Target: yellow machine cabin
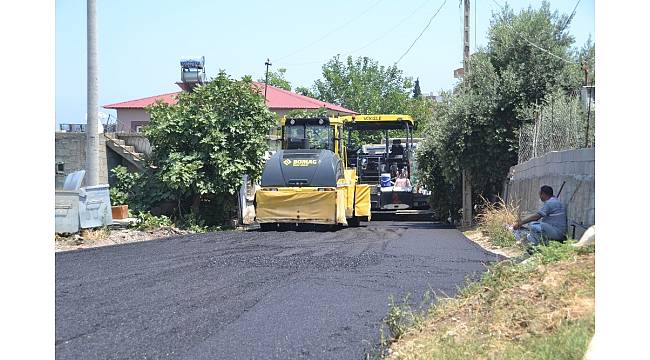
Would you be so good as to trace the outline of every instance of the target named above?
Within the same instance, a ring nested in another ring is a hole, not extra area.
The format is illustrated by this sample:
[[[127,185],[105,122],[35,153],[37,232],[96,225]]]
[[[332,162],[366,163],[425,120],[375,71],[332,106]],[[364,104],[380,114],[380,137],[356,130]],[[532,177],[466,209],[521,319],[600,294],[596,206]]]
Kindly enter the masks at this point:
[[[355,168],[347,168],[347,154],[344,137],[344,121],[338,118],[317,117],[319,118],[283,118],[281,122],[282,128],[282,150],[277,151],[266,163],[261,180],[261,187],[255,194],[256,219],[262,230],[285,229],[292,225],[303,224],[338,225],[357,226],[362,219],[370,220],[370,187],[366,184],[359,184]]]

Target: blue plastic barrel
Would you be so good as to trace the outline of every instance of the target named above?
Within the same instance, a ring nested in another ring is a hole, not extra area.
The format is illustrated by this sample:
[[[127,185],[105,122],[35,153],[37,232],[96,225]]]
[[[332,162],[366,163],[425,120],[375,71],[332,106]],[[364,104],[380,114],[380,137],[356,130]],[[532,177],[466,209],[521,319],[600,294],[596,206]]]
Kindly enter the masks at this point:
[[[391,181],[390,173],[382,173],[380,177],[380,183],[381,187],[388,187],[392,186]]]

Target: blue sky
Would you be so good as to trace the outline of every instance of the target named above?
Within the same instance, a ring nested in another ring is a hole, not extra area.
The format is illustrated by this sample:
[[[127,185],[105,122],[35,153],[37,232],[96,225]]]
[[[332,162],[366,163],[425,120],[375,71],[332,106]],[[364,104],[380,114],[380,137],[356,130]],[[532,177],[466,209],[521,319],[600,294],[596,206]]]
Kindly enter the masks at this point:
[[[285,67],[292,86],[311,86],[321,75],[321,65],[337,53],[345,55],[354,50],[369,45],[352,56],[369,56],[384,65],[392,65],[409,46],[444,0],[418,0],[406,1],[372,0],[347,1],[343,0],[315,1],[152,1],[98,0],[99,84],[99,105],[176,91],[180,74],[179,59],[188,56],[205,56],[208,78],[222,68],[233,77],[252,75],[254,79],[263,77],[266,57],[270,58],[274,69]],[[86,99],[86,0],[56,0],[55,5],[55,85],[56,123],[85,123]],[[422,89],[426,93],[449,89],[454,84],[453,69],[462,67],[462,11],[458,0],[448,0],[420,39],[398,65],[408,76],[419,77]],[[472,16],[471,51],[484,44],[492,12],[498,10],[497,2],[503,4],[505,0],[481,0],[472,2]],[[595,43],[594,0],[581,0],[569,30],[581,47],[590,35]],[[576,1],[551,1],[551,8],[570,15]],[[541,1],[512,0],[506,2],[516,11],[529,6],[540,7]],[[99,109],[114,115],[114,110]]]

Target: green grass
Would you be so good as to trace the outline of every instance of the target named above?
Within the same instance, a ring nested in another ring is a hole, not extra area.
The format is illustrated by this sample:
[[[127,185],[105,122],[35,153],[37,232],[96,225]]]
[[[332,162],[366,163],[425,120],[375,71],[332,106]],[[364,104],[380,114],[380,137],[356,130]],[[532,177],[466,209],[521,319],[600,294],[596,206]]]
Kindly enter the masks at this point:
[[[511,344],[504,350],[500,356],[501,359],[534,359],[545,360],[568,359],[582,359],[587,349],[595,329],[595,321],[593,315],[592,317],[573,322],[568,322],[563,324],[552,333],[546,336],[536,337],[531,338],[519,344]]]
[[[393,351],[392,358],[404,359],[581,359],[594,332],[594,320],[593,303],[595,288],[592,248],[583,249],[573,247],[573,240],[566,243],[552,242],[547,246],[542,245],[535,247],[535,252],[524,264],[507,260],[490,265],[478,281],[468,281],[454,298],[443,298],[427,307],[411,308],[408,296],[399,302],[391,300],[385,323],[392,337],[383,343]]]
[[[485,346],[485,342],[478,339],[474,339],[463,341],[457,341],[451,336],[443,336],[436,339],[422,348],[422,352],[427,354],[421,358],[436,359],[473,359],[530,360],[559,360],[582,359],[587,349],[595,328],[594,317],[588,319],[564,323],[553,332],[547,335],[536,337],[532,337],[520,342],[510,342],[496,354]],[[407,356],[403,358],[420,358],[416,356]]]

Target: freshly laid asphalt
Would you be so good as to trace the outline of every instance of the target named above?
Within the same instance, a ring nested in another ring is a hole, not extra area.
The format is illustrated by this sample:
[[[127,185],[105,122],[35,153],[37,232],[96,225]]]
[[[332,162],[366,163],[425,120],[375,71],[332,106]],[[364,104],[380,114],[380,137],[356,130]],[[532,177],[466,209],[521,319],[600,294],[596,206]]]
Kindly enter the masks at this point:
[[[499,260],[498,256],[483,250],[456,230],[425,222],[373,222],[368,226],[319,233],[295,231],[280,232],[236,231],[201,234],[56,254],[56,359],[65,359],[363,359],[377,350],[382,320],[387,315],[389,295],[399,299],[409,293],[416,303],[426,290],[453,296],[468,276],[478,276],[488,262]]]

